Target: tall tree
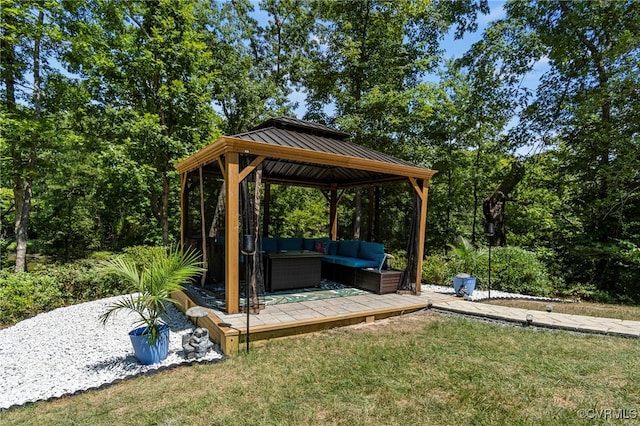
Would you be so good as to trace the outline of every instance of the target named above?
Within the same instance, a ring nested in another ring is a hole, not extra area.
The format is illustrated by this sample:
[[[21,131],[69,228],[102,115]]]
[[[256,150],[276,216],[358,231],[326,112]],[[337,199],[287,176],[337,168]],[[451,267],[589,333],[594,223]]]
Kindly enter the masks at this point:
[[[122,121],[118,143],[126,143],[128,154],[144,169],[148,170],[147,194],[151,210],[161,229],[163,244],[169,244],[169,221],[172,193],[173,163],[209,140],[213,131],[214,115],[210,106],[211,96],[211,54],[203,38],[207,25],[205,4],[194,0],[177,2],[167,0],[108,2],[96,0],[81,4],[71,3],[67,28],[72,37],[72,53],[68,58],[73,70],[86,78],[95,98],[107,112],[112,109]]]
[[[296,104],[288,97],[299,85],[308,52],[312,46],[311,38],[314,16],[308,0],[267,0],[259,2],[258,6],[266,17],[259,22],[255,17],[255,3],[248,0],[236,0],[217,7],[211,7],[209,21],[215,24],[207,28],[207,43],[214,58],[212,72],[216,76],[213,88],[214,102],[225,121],[224,128],[225,133],[232,134],[244,131],[271,116],[290,114]]]
[[[403,120],[416,105],[412,92],[426,72],[435,69],[440,59],[439,43],[451,26],[455,24],[458,37],[474,26],[477,13],[487,11],[486,2],[458,1],[453,2],[403,1],[390,2],[371,0],[352,2],[319,1],[315,3],[320,18],[317,30],[319,46],[306,79],[309,109],[308,117],[333,123],[352,134],[355,142],[384,151],[397,154],[406,150],[404,142],[411,129],[410,120]],[[358,191],[355,196],[354,237],[359,235],[360,224],[361,198]],[[328,105],[334,110],[330,117],[324,110]]]
[[[467,237],[476,245],[478,233],[483,234],[480,218],[481,200],[491,192],[497,184],[495,180],[505,167],[503,163],[508,157],[504,141],[500,134],[511,114],[502,103],[493,102],[486,94],[488,87],[471,78],[466,70],[451,60],[440,74],[441,82],[420,89],[426,98],[427,89],[433,99],[423,101],[425,107],[412,113],[412,121],[418,124],[415,131],[421,139],[429,141],[430,151],[422,151],[427,157],[426,161],[439,171],[432,183],[433,195],[429,197],[433,207],[430,211],[439,219],[432,221],[430,237],[437,247],[445,247],[460,235]]]
[[[640,73],[640,9],[635,1],[572,1],[550,0],[530,1],[514,0],[505,4],[506,18],[493,24],[486,32],[482,49],[475,48],[476,64],[500,64],[499,70],[508,67],[509,72],[501,75],[505,90],[513,90],[538,60],[548,61],[549,69],[543,76],[534,99],[523,111],[517,131],[521,138],[540,142],[547,149],[557,149],[564,164],[563,179],[572,190],[563,208],[578,220],[565,225],[570,246],[567,250],[573,262],[581,265],[574,270],[573,279],[597,284],[601,289],[618,293],[627,291],[620,279],[631,269],[639,271],[640,263],[632,267],[620,251],[639,235],[636,207],[640,201],[638,140],[640,117],[639,101]],[[562,222],[563,211],[558,211],[558,220]],[[507,48],[491,50],[499,45]]]
[[[17,243],[15,269],[19,272],[26,270],[26,258],[30,216],[32,211],[33,188],[38,172],[38,161],[39,153],[47,143],[47,138],[52,135],[48,130],[52,125],[47,112],[43,108],[43,89],[48,77],[54,73],[49,65],[49,61],[56,55],[55,48],[59,39],[60,32],[53,19],[60,5],[52,1],[27,1],[25,2],[6,2],[0,10],[2,16],[1,25],[0,55],[2,59],[2,116],[4,132],[2,143],[3,157],[9,159],[9,167],[2,169],[12,174],[15,215],[15,225],[14,230]]]

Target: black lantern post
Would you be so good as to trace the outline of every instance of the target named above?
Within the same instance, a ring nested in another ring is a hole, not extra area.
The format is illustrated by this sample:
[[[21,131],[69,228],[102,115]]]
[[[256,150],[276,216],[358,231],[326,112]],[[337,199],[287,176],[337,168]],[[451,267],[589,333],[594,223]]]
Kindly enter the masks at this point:
[[[250,312],[249,308],[250,300],[250,275],[251,273],[250,258],[255,252],[255,240],[253,235],[243,235],[242,248],[241,252],[245,255],[245,291],[246,327],[246,352],[249,353],[249,330]]]
[[[494,223],[489,221],[486,225],[486,234],[488,241],[489,248],[488,269],[488,298],[490,301],[491,295],[491,250],[493,243],[493,239],[495,232]]]

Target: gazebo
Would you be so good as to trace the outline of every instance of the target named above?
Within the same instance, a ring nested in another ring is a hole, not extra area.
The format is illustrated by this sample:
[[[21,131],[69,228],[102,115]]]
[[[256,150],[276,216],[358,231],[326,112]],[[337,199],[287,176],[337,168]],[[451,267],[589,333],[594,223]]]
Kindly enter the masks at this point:
[[[351,142],[348,134],[322,125],[288,117],[277,117],[269,120],[247,132],[231,136],[224,136],[176,165],[181,177],[181,240],[183,247],[188,243],[186,234],[188,215],[199,211],[201,218],[201,248],[206,268],[208,265],[205,220],[204,176],[212,176],[224,179],[224,280],[226,311],[230,314],[240,311],[241,215],[241,183],[250,179],[257,187],[264,186],[263,224],[269,222],[269,188],[272,183],[317,188],[324,193],[329,204],[329,238],[336,241],[338,228],[338,204],[341,191],[347,188],[364,187],[406,182],[414,189],[415,209],[412,228],[415,251],[407,255],[415,260],[409,262],[405,290],[419,295],[423,256],[427,213],[428,184],[432,176],[437,172]],[[200,190],[199,209],[189,205],[188,184],[190,178],[198,181]]]

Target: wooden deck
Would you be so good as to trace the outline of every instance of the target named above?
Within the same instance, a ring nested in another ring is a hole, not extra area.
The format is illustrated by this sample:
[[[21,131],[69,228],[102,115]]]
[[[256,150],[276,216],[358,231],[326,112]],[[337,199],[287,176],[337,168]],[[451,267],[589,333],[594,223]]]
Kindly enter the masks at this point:
[[[250,343],[287,336],[315,332],[325,329],[368,322],[413,312],[426,308],[430,302],[441,301],[453,297],[432,293],[417,296],[413,295],[389,294],[381,295],[373,294],[361,295],[283,304],[269,305],[258,314],[251,314],[249,320],[249,333]],[[241,345],[246,342],[246,314],[227,314],[223,312],[211,310],[208,316],[198,320],[198,325],[208,329],[212,340],[220,345],[224,354],[232,354],[238,351]],[[180,309],[184,311],[197,304],[185,292],[177,292],[173,297],[181,303]]]

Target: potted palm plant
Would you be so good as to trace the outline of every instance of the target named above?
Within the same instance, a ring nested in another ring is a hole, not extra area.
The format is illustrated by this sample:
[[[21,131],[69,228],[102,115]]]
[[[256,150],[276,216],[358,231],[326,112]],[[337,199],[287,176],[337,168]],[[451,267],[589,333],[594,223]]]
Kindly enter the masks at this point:
[[[125,296],[119,301],[109,306],[106,312],[100,316],[100,320],[104,325],[116,313],[120,311],[129,311],[135,313],[138,319],[134,324],[136,328],[129,333],[136,357],[141,364],[152,364],[163,360],[168,356],[169,326],[162,322],[162,317],[166,312],[166,303],[178,303],[170,297],[172,293],[183,288],[182,286],[194,276],[204,271],[200,266],[199,256],[194,251],[188,250],[184,253],[175,247],[156,253],[148,263],[139,268],[133,259],[117,258],[104,263],[103,270],[120,278],[131,284],[135,292]]]
[[[478,249],[466,238],[459,236],[456,245],[451,244],[447,245],[452,249],[454,254],[460,261],[460,267],[464,272],[458,274],[453,278],[453,282],[455,294],[459,296],[472,295],[476,285],[477,277],[475,276],[479,260],[485,255],[484,251]]]

